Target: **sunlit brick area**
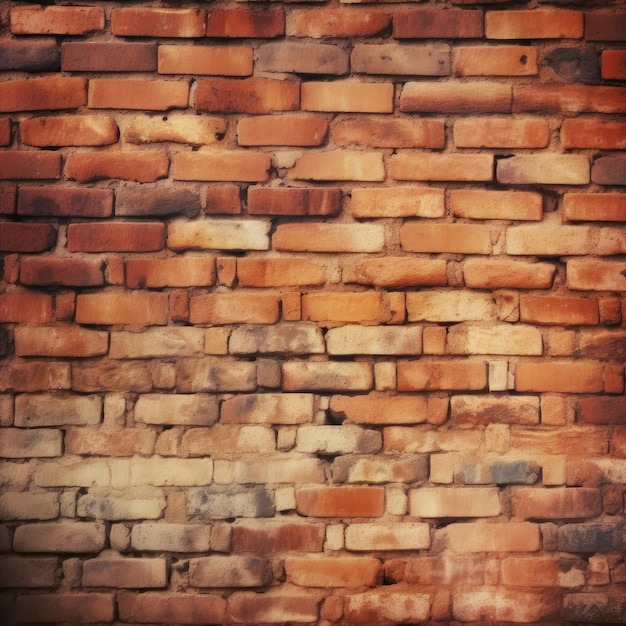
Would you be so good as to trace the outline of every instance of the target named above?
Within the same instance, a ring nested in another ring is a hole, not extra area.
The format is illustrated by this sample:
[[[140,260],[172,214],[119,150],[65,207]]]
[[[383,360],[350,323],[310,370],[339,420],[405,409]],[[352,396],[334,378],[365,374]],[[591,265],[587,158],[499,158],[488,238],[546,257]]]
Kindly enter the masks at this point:
[[[626,356],[626,6],[622,0],[475,0],[147,1],[54,0],[41,5],[5,0],[0,8],[0,625],[291,625],[348,626],[522,624],[553,626],[624,623],[626,614],[626,406],[624,371]]]

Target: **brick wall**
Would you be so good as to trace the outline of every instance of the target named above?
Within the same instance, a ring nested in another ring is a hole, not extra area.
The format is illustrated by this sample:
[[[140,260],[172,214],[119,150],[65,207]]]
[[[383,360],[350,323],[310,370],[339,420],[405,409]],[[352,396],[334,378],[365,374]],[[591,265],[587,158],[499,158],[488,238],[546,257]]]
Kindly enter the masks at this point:
[[[65,2],[38,6],[9,0],[0,3],[0,473],[0,613],[5,623],[286,624],[616,623],[626,616],[625,520],[626,436],[624,365],[626,358],[626,156],[626,14],[623,0],[485,0],[265,2]]]

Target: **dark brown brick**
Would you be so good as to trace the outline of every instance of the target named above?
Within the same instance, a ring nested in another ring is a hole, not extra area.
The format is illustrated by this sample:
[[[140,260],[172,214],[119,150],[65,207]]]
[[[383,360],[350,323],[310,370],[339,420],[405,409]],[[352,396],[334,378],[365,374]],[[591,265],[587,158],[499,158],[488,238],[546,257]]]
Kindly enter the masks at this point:
[[[60,53],[58,45],[54,39],[36,39],[30,38],[26,40],[22,39],[15,40],[11,39],[0,42],[0,71],[54,71],[60,69]]]
[[[19,215],[31,216],[82,217],[100,218],[111,216],[113,211],[113,191],[108,189],[59,188],[48,187],[23,187],[19,189],[17,211]]]
[[[579,398],[577,416],[579,422],[591,424],[602,424],[619,425],[626,424],[626,398],[622,396],[610,397],[589,397]]]
[[[17,189],[15,185],[0,185],[0,214],[6,215],[10,215],[14,213],[16,208]]]
[[[0,118],[0,146],[6,146],[10,145],[12,136],[11,129],[11,120],[8,118]]]
[[[182,187],[170,188],[162,188],[155,185],[137,185],[120,188],[116,193],[115,206],[115,214],[119,216],[161,216],[183,214],[189,217],[196,216],[200,210],[200,198],[197,192]]]
[[[283,8],[270,7],[266,5],[262,8],[216,8],[209,13],[206,33],[208,37],[235,38],[273,38],[285,34],[285,17]]]
[[[5,252],[41,252],[50,249],[56,244],[57,232],[54,226],[50,224],[3,222],[0,225],[0,251]]]
[[[130,72],[151,72],[157,70],[157,43],[145,42],[130,42],[120,43],[98,42],[63,42],[61,49],[61,70],[66,71]]]
[[[589,41],[612,41],[623,42],[626,31],[626,13],[622,11],[590,11],[585,14],[585,39]]]
[[[104,285],[103,264],[100,260],[66,259],[43,257],[23,257],[20,264],[20,282],[25,285],[34,286],[63,285],[61,286],[84,287]]]
[[[227,185],[229,186],[211,187],[206,190],[206,196],[205,213],[209,215],[224,214],[237,214],[241,213],[241,207],[240,188],[234,185]]]
[[[593,164],[591,170],[591,180],[596,183],[604,185],[626,185],[626,157],[622,156],[608,156],[596,159]]]

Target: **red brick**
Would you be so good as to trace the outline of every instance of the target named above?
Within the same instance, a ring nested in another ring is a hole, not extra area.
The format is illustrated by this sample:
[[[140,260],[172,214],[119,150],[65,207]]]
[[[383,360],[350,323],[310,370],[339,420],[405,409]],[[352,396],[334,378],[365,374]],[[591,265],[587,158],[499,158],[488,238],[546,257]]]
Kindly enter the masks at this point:
[[[603,367],[593,362],[587,363],[558,362],[553,361],[540,363],[517,363],[515,371],[515,391],[521,391],[575,393],[595,393],[603,391]]]
[[[549,489],[520,487],[512,489],[512,514],[517,517],[536,520],[551,519],[579,519],[599,516],[602,512],[602,498],[599,490],[590,488],[553,488]]]
[[[419,9],[397,10],[394,15],[393,36],[397,39],[446,39],[469,38],[480,38],[483,34],[483,11],[471,11],[456,9],[450,9],[443,11],[439,9]]]
[[[87,294],[78,295],[76,303],[76,323],[81,324],[89,324],[110,325],[114,324],[151,325],[163,325],[167,324],[168,300],[167,294],[161,293],[128,293],[111,292],[107,293]]]
[[[97,260],[69,259],[61,259],[37,257],[23,257],[20,264],[20,282],[25,285],[38,286],[60,285],[80,287],[99,286],[104,284],[103,265],[101,261]]]
[[[383,515],[384,503],[384,489],[379,487],[304,487],[296,490],[296,504],[297,510],[300,515],[311,517],[379,517]]]
[[[626,113],[626,88],[599,86],[551,84],[544,84],[540,85],[513,85],[513,112],[522,112],[561,113],[571,115],[588,112],[593,113]]]
[[[66,35],[82,35],[94,31],[104,30],[105,24],[104,10],[98,7],[78,6],[43,6],[32,5],[21,7],[12,7],[10,14],[11,33],[23,35],[43,34]]]
[[[290,556],[285,559],[285,567],[287,582],[306,587],[335,587],[352,588],[366,586],[376,586],[381,576],[381,561],[375,558],[364,556],[351,557],[347,556],[338,557],[316,556],[309,555],[305,556]]]
[[[583,397],[578,400],[578,404],[577,417],[579,422],[591,424],[614,424],[612,425],[626,424],[626,398],[622,397]]]
[[[538,324],[549,324],[566,326],[595,325],[599,324],[599,311],[597,299],[551,296],[520,295],[520,321]]]
[[[53,152],[46,152],[24,151],[19,152],[11,151],[0,152],[0,179],[20,179],[24,180],[33,179],[56,179],[60,178],[61,172],[61,154]]]
[[[302,96],[301,109],[310,111],[391,113],[393,109],[394,87],[393,83],[378,83],[347,81],[333,81],[329,82],[306,82],[302,84]]]
[[[399,361],[397,365],[398,383],[398,390],[402,391],[449,390],[481,390],[486,388],[487,382],[487,372],[486,363],[481,361]]]
[[[324,267],[305,258],[291,257],[287,258],[242,258],[237,260],[237,274],[239,287],[281,287],[288,286],[321,285],[326,282],[326,272]]]
[[[113,212],[113,191],[108,189],[99,189],[36,187],[23,187],[19,189],[17,211],[19,215],[32,216],[79,217],[98,218],[111,216]]]
[[[76,152],[68,155],[65,164],[65,174],[67,178],[83,182],[88,182],[96,180],[114,178],[138,182],[152,182],[167,177],[169,168],[169,160],[166,152],[155,152],[149,153],[137,151],[138,152]]]
[[[614,41],[623,42],[626,25],[626,14],[622,11],[591,11],[585,13],[585,39],[589,41]]]
[[[264,146],[268,145],[281,146],[319,146],[326,140],[328,126],[328,122],[322,118],[306,115],[288,115],[274,116],[259,116],[240,119],[237,126],[237,134],[238,144],[242,146]]]
[[[626,79],[626,50],[603,50],[601,57],[601,74],[602,78],[612,80],[622,80]]]
[[[331,133],[335,143],[342,146],[357,146],[387,148],[443,148],[445,144],[444,122],[437,120],[375,119],[367,120],[344,120],[336,122],[332,128]]]
[[[626,159],[621,156],[598,157],[593,163],[591,173],[591,180],[596,183],[603,185],[626,185]]]
[[[622,291],[626,290],[626,263],[615,261],[607,261],[585,260],[568,260],[566,270],[567,285],[570,289],[579,290],[614,291]]]
[[[380,35],[391,25],[391,16],[387,13],[375,10],[348,7],[334,8],[317,7],[311,10],[303,9],[293,9],[287,13],[286,36],[307,37],[318,39],[326,37],[359,37]]]
[[[165,244],[165,225],[161,223],[151,223],[110,222],[106,223],[91,223],[71,224],[68,228],[68,251],[73,252],[141,252],[161,250]]]
[[[626,123],[605,121],[598,119],[566,119],[562,122],[560,136],[563,147],[568,148],[622,149],[626,149]]]
[[[0,322],[5,323],[17,322],[18,323],[46,323],[52,321],[52,300],[51,296],[46,295],[19,293],[5,294],[0,295]]]
[[[532,262],[532,263],[498,260],[467,259],[463,268],[465,283],[467,287],[481,289],[499,289],[506,288],[529,289],[549,289],[552,285],[557,266],[547,263]]]
[[[488,39],[565,39],[571,38],[576,39],[583,37],[583,15],[581,11],[558,8],[551,9],[516,10],[500,11],[488,11],[485,16],[485,34]]]
[[[619,427],[614,429],[611,441],[611,451],[614,455],[619,457],[626,458],[626,428],[622,427]]]
[[[5,252],[42,252],[50,249],[55,246],[57,239],[57,230],[52,224],[31,223],[1,222],[0,225],[0,251]]]
[[[70,367],[68,363],[27,360],[13,363],[11,367],[0,371],[0,387],[1,391],[30,392],[56,390],[66,390],[70,388]],[[49,443],[53,442],[55,449],[61,443],[57,436],[61,432],[45,429],[38,432],[42,439]],[[38,436],[34,437],[34,443],[28,438],[31,431],[17,430],[18,436],[23,438],[25,447],[38,446]],[[45,454],[27,454],[24,456],[60,456],[60,453],[47,453]],[[6,444],[9,449],[15,448],[10,440]],[[4,456],[13,456],[5,453]],[[16,448],[21,448],[17,444]]]
[[[39,117],[20,121],[20,134],[22,142],[28,145],[40,147],[79,146],[99,146],[113,144],[118,140],[118,129],[114,119],[106,116],[84,115],[73,116],[68,115],[63,117]]]
[[[163,111],[174,108],[187,108],[190,88],[187,80],[154,80],[132,79],[91,79],[89,82],[88,107],[98,109],[122,109]]]
[[[158,49],[158,74],[183,74],[237,76],[251,76],[253,67],[252,48],[245,46],[206,46],[184,45],[160,45]]]
[[[454,125],[454,142],[456,147],[471,148],[546,148],[550,140],[550,129],[546,120],[539,118],[518,118],[492,117],[488,118],[468,117],[456,121]]]
[[[31,72],[46,71],[55,71],[60,69],[60,49],[54,38],[46,38],[38,39],[30,38],[4,39],[0,44],[0,68],[3,70]]]
[[[218,8],[210,11],[208,16],[206,36],[220,38],[273,38],[285,34],[285,17],[283,8],[268,7],[258,8]]]
[[[223,150],[208,152],[181,152],[173,155],[172,164],[172,176],[176,180],[263,182],[267,180],[271,162],[269,154],[250,152]]]
[[[74,77],[52,76],[48,77],[10,80],[2,82],[2,90],[0,94],[0,111],[4,112],[23,111],[46,110],[73,109],[83,106],[87,103],[87,84],[84,78]]]
[[[61,67],[63,71],[132,72],[154,72],[157,68],[157,47],[155,43],[141,42],[112,43],[106,42],[63,42],[61,50]]]
[[[348,73],[349,61],[348,53],[338,45],[319,43],[306,43],[295,41],[268,43],[259,47],[255,63],[256,71],[298,74],[310,74],[343,75]]]
[[[106,429],[95,427],[81,427],[79,428],[68,428],[65,433],[65,450],[67,454],[71,454],[91,456],[108,456],[125,457],[137,455],[150,455],[154,453],[156,433],[148,429],[132,428],[126,428],[118,430]]]
[[[111,11],[111,30],[113,35],[120,36],[137,36],[175,38],[196,38],[205,36],[206,26],[206,11],[190,8],[186,9],[152,8],[137,7],[135,8],[116,8]]]
[[[11,141],[11,120],[8,118],[0,118],[0,146],[6,146],[10,145]]]
[[[240,188],[234,185],[225,185],[218,187],[210,187],[206,189],[205,206],[205,213],[208,215],[216,215],[221,214],[236,215],[241,213],[241,207]]]
[[[452,181],[491,181],[493,177],[493,156],[486,154],[446,154],[402,153],[391,156],[390,163],[390,175],[395,180]]]
[[[241,520],[233,529],[232,541],[233,553],[251,552],[259,554],[266,554],[280,552],[322,552],[325,533],[325,526],[321,524],[285,523],[270,523],[266,521],[249,520]]]
[[[249,187],[248,192],[248,213],[255,215],[337,215],[341,210],[341,188],[291,188]]]
[[[382,153],[358,151],[326,151],[324,152],[309,152],[298,158],[289,175],[290,178],[302,180],[337,181],[351,181],[382,182],[385,177],[385,171]]]
[[[89,357],[105,355],[108,351],[108,333],[67,326],[33,328],[23,327],[15,329],[15,352],[17,356],[66,357]]]
[[[529,46],[471,46],[455,48],[453,70],[454,74],[460,76],[529,76],[538,74],[537,57],[536,48]]]
[[[351,55],[351,68],[353,73],[395,75],[446,76],[450,74],[450,48],[448,44],[414,45],[404,43],[400,44],[354,44]]]
[[[298,109],[300,104],[300,81],[262,78],[233,79],[226,78],[198,79],[195,97],[195,109],[229,113],[239,112],[253,114],[267,114],[277,111],[288,111]]]
[[[126,287],[135,288],[188,287],[200,287],[214,285],[216,275],[214,258],[197,256],[186,256],[163,259],[126,259],[125,264]]]
[[[0,185],[0,214],[5,215],[10,215],[14,213],[16,209],[17,189],[17,185]]]
[[[475,254],[489,254],[491,250],[491,233],[488,226],[467,224],[426,224],[416,221],[405,223],[400,229],[400,241],[403,250],[413,252],[441,252]]]
[[[19,622],[63,622],[72,621],[80,623],[110,622],[114,619],[115,609],[115,594],[102,593],[64,592],[57,594],[39,594],[17,598],[17,617]]]
[[[241,293],[221,293],[195,296],[191,298],[190,307],[190,323],[195,324],[239,324],[243,323],[262,324],[272,324],[277,322],[279,317],[279,301],[277,296],[271,295],[245,295]]]

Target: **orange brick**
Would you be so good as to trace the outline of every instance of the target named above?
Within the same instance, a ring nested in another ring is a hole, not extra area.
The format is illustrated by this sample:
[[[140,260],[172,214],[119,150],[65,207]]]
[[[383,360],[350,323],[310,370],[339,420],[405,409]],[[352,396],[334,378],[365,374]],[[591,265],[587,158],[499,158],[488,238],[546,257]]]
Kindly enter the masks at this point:
[[[211,80],[205,79],[198,79],[195,97],[195,108],[201,110],[216,111],[228,113],[238,112],[253,114],[267,114],[277,111],[288,111],[298,109],[300,104],[300,81],[262,78],[254,78],[240,79],[216,78]]]
[[[393,26],[393,36],[397,39],[446,39],[469,38],[480,38],[483,34],[483,11],[472,11],[456,9],[441,10],[431,8],[427,9],[417,8],[419,9],[399,10],[395,11]]]
[[[426,224],[416,221],[405,223],[400,229],[400,241],[403,250],[411,252],[442,252],[472,254],[489,254],[491,250],[491,232],[489,226],[464,224]]]
[[[162,259],[126,259],[125,264],[126,287],[133,288],[190,287],[210,286],[214,284],[216,274],[214,258],[187,256]]]
[[[585,39],[589,41],[616,41],[623,42],[626,25],[626,14],[622,11],[607,11],[597,10],[585,12]]]
[[[19,215],[34,216],[48,216],[67,217],[71,216],[92,218],[107,217],[111,216],[113,212],[113,191],[109,189],[92,189],[45,187],[24,187],[19,190],[17,211]]]
[[[384,489],[379,487],[310,487],[296,489],[296,507],[299,514],[310,517],[379,517],[383,514],[384,502]]]
[[[290,556],[285,559],[285,569],[287,582],[306,587],[335,587],[352,588],[366,586],[372,587],[376,585],[381,575],[381,561],[376,558],[366,556],[362,557],[333,557],[308,555],[306,556]]]
[[[237,271],[238,285],[244,287],[276,287],[308,285],[320,285],[326,283],[326,271],[324,267],[305,258],[290,257],[288,258],[242,258],[237,260]]]
[[[11,367],[0,370],[0,390],[16,392],[32,392],[70,389],[70,368],[69,363],[27,360],[13,363]],[[60,456],[62,452],[52,452],[51,447],[56,450],[61,443],[60,435],[62,431],[46,429],[33,432],[33,430],[14,429],[3,436],[2,444],[4,449],[2,456],[12,458],[38,456]],[[48,452],[40,453],[33,453],[33,449],[41,448],[41,443]],[[9,438],[12,433],[14,437]]]
[[[138,182],[151,182],[167,177],[169,166],[169,160],[166,152],[154,152],[148,154],[144,152],[76,152],[67,156],[65,164],[65,176],[83,183],[95,180],[113,178]]]
[[[335,123],[332,128],[331,134],[335,143],[342,146],[357,146],[387,148],[443,148],[445,144],[444,122],[439,120],[376,119],[362,120],[342,120]]]
[[[393,83],[374,83],[350,81],[333,81],[329,82],[306,82],[302,84],[301,97],[301,109],[310,111],[391,113],[393,109],[394,87]]]
[[[456,121],[454,125],[454,142],[456,147],[471,148],[546,148],[550,140],[550,129],[548,124],[543,118],[492,118],[468,117]]]
[[[66,357],[89,357],[105,355],[108,351],[108,333],[88,330],[71,326],[57,326],[59,327],[15,328],[15,351],[17,356]]]
[[[325,152],[313,152],[305,154],[297,160],[289,175],[292,179],[330,181],[352,181],[379,182],[385,179],[385,171],[382,153],[349,151],[327,151]]]
[[[379,225],[315,224],[279,224],[272,239],[272,245],[275,250],[309,252],[379,252],[383,250],[384,244],[384,231]]]
[[[201,295],[192,297],[190,303],[190,323],[195,324],[243,324],[247,323],[256,324],[272,324],[277,322],[279,317],[279,300],[277,296],[271,295],[245,295],[241,293],[225,293]]]
[[[321,361],[309,362],[301,361],[289,361],[282,364],[282,390],[287,391],[327,391],[331,392],[348,391],[370,391],[373,386],[373,371],[370,363],[362,362],[341,362]]]
[[[445,260],[435,259],[416,259],[408,257],[383,257],[385,258],[372,259],[345,266],[342,273],[343,283],[350,283],[388,287],[401,288],[424,285],[447,285],[447,265]]]
[[[223,214],[236,215],[241,213],[241,207],[240,188],[234,185],[226,185],[218,187],[210,187],[206,189],[205,206],[205,214],[210,215]]]
[[[480,621],[486,616],[497,623],[516,622],[528,622],[547,623],[560,614],[561,602],[554,593],[546,592],[532,592],[516,590],[500,589],[493,589],[470,591],[455,591],[452,597],[452,613],[454,618],[461,621]]]
[[[125,457],[137,455],[150,455],[154,453],[156,433],[148,429],[132,428],[125,428],[120,430],[104,429],[96,427],[83,427],[79,428],[67,428],[65,435],[65,449],[68,454],[95,456],[108,456]]]
[[[626,198],[623,194],[615,193],[566,193],[563,197],[563,209],[565,218],[572,221],[626,221]]]
[[[440,181],[491,181],[493,177],[493,156],[486,154],[435,154],[413,153],[400,153],[392,156],[390,162],[390,176],[395,180]]]
[[[0,185],[0,215],[10,215],[15,213],[17,194],[17,185]]]
[[[333,417],[359,424],[414,424],[426,422],[428,415],[428,400],[421,396],[400,395],[396,396],[373,394],[360,396],[346,396],[336,395],[331,397],[330,406],[330,411]]]
[[[334,8],[319,8],[313,9],[293,9],[287,13],[286,36],[307,37],[319,39],[326,37],[357,37],[372,36],[380,34],[388,28],[391,22],[391,15],[380,11],[348,7]]]
[[[190,8],[189,9],[149,8],[138,7],[136,8],[116,8],[111,11],[111,32],[117,36],[137,36],[179,38],[204,37],[206,29],[206,11]]]
[[[280,552],[296,551],[300,552],[322,552],[325,530],[324,524],[309,524],[284,522],[270,523],[264,520],[243,520],[233,528],[232,544],[234,553],[249,552],[266,554]]]
[[[61,50],[61,70],[69,72],[73,71],[136,72],[154,72],[157,68],[156,56],[157,52],[156,43],[140,42],[113,43],[107,42],[63,42]]]
[[[79,146],[99,146],[113,144],[118,140],[118,129],[114,119],[107,116],[83,115],[67,115],[62,117],[40,117],[27,119],[20,122],[20,134],[22,142],[28,145],[40,147]]]
[[[302,319],[325,322],[330,321],[353,322],[382,321],[390,315],[384,311],[384,302],[379,292],[349,293],[319,292],[302,295]]]
[[[68,228],[68,251],[73,252],[144,252],[161,250],[165,244],[165,225],[161,223],[148,223],[111,222],[98,224],[89,223],[71,224]]]
[[[536,262],[532,263],[498,260],[467,259],[463,268],[463,272],[466,286],[479,289],[499,289],[506,288],[529,289],[548,289],[552,286],[556,268],[553,264]],[[530,298],[535,296],[526,296]]]
[[[541,546],[540,525],[529,522],[499,522],[495,523],[471,522],[472,523],[452,524],[448,525],[444,531],[444,536],[448,548],[457,553],[492,552],[534,552],[539,550]]]
[[[46,323],[52,321],[52,300],[51,296],[45,295],[21,293],[16,293],[12,294],[0,294],[0,322],[5,323]]]
[[[111,593],[64,592],[59,594],[39,594],[29,598],[23,597],[17,600],[17,616],[19,621],[28,622],[54,622],[75,621],[79,623],[108,622],[114,620],[115,608],[115,596]]]
[[[206,46],[184,45],[159,45],[158,50],[158,74],[182,74],[205,75],[241,76],[251,76],[253,67],[252,48],[245,46]]]
[[[210,11],[208,16],[206,36],[210,37],[223,38],[273,38],[285,34],[285,17],[283,8],[264,8],[260,9],[252,8],[218,8]]]
[[[103,109],[155,110],[162,111],[174,108],[187,108],[189,97],[189,83],[185,80],[174,81],[158,80],[126,79],[91,79],[89,83],[88,105],[90,108]]]
[[[514,226],[507,229],[507,239],[506,250],[509,255],[530,255],[549,256],[580,255],[593,253],[596,249],[592,240],[592,231],[587,227],[583,226],[539,225],[525,225],[521,226]]]
[[[584,155],[536,154],[532,155],[521,155],[498,160],[496,173],[498,182],[512,184],[550,184],[583,185],[590,183],[590,166],[588,157]]]
[[[297,592],[291,590],[270,591],[263,593],[236,592],[229,597],[228,616],[236,623],[264,623],[268,622],[299,623],[319,623],[319,595],[303,591]]]
[[[256,215],[337,215],[341,209],[341,189],[335,187],[331,188],[291,188],[249,187],[248,192],[248,213]]]
[[[6,146],[10,145],[11,141],[11,120],[8,118],[0,118],[0,146]]]
[[[105,24],[104,10],[98,7],[78,6],[43,6],[31,5],[32,6],[12,7],[10,14],[11,33],[21,35],[49,34],[60,35],[82,35],[94,31],[104,30]]]
[[[612,80],[622,80],[626,79],[626,50],[603,50],[601,57],[601,74],[602,78]]]
[[[237,134],[238,144],[242,146],[262,146],[267,145],[290,146],[319,146],[325,141],[328,129],[328,122],[321,118],[304,115],[286,115],[260,116],[239,119],[237,127]]]
[[[2,222],[0,228],[0,251],[5,252],[41,252],[53,248],[57,240],[57,232],[54,226],[50,224],[44,224],[9,222]]]
[[[345,615],[350,624],[369,624],[400,623],[404,621],[410,623],[426,623],[429,617],[436,617],[435,606],[431,613],[431,595],[424,593],[417,593],[411,588],[403,588],[398,585],[391,585],[387,587],[378,587],[377,589],[349,595],[345,597]],[[449,605],[449,598],[445,603]],[[445,615],[448,615],[446,607]]]
[[[597,393],[603,391],[603,367],[595,362],[583,363],[575,363],[563,361],[559,362],[552,361],[541,363],[517,363],[515,371],[515,391],[578,393]]]
[[[156,623],[160,622],[194,624],[219,624],[224,622],[226,614],[226,600],[219,595],[213,593],[199,594],[180,593],[159,591],[136,593],[128,591],[121,591],[116,594],[120,620],[133,622],[140,618],[146,623]]]
[[[462,83],[456,82],[407,82],[403,87],[400,98],[400,111],[405,112],[465,113],[471,114],[482,113],[507,113],[511,111],[512,95],[512,88],[504,83],[471,81]]]
[[[93,260],[33,257],[22,257],[20,265],[20,282],[26,285],[37,286],[61,285],[66,286],[87,287],[104,285],[102,262],[98,260]]]
[[[31,111],[61,109],[74,109],[87,104],[87,81],[83,78],[68,78],[60,76],[51,77],[10,80],[2,82],[2,90],[0,94],[0,111]]]
[[[310,74],[343,75],[348,73],[349,61],[348,53],[338,45],[319,43],[306,43],[294,41],[269,43],[259,47],[255,63],[256,70],[263,72],[276,72],[298,74]]]
[[[512,489],[512,514],[517,517],[536,520],[549,519],[579,519],[599,516],[602,512],[602,500],[600,490],[591,488],[553,488],[549,489],[520,487]]]
[[[454,74],[461,76],[529,76],[538,74],[537,56],[536,48],[529,46],[471,46],[455,48],[453,70]]]
[[[60,178],[61,168],[61,154],[54,152],[46,152],[24,151],[20,152],[10,151],[0,152],[0,179],[19,179],[23,180],[34,179],[56,179]]]
[[[437,389],[446,390],[480,390],[485,389],[487,382],[487,370],[486,363],[481,361],[399,361],[397,365],[399,391],[420,391]]]
[[[133,293],[107,292],[109,293],[85,294],[79,294],[76,303],[76,323],[81,324],[94,324],[111,325],[115,324],[148,325],[163,325],[167,324],[168,300],[167,294],[161,293]]]
[[[352,197],[350,208],[352,215],[358,218],[399,217],[443,217],[445,212],[444,189],[425,187],[386,187],[384,188],[356,188],[352,190]]]
[[[540,193],[534,192],[522,192],[479,190],[460,189],[450,191],[449,201],[451,213],[456,216],[471,219],[481,219],[490,220],[494,219],[515,220],[541,220],[543,215],[543,199]]]
[[[222,151],[200,152],[180,152],[173,155],[172,162],[172,175],[175,180],[187,180],[261,182],[267,180],[271,162],[269,155],[263,153],[223,150]]]
[[[585,579],[585,573],[587,565],[583,560],[574,558],[546,556],[548,557],[509,557],[502,560],[502,581],[507,585],[529,587],[535,586],[546,587],[577,587],[582,584]]]
[[[514,10],[502,11],[488,11],[485,16],[485,34],[488,39],[576,39],[583,37],[583,15],[581,11],[559,8],[552,9]]]
[[[513,85],[513,112],[520,112],[561,113],[571,115],[587,112],[609,113],[626,113],[626,88],[616,87],[577,85],[563,85],[541,84],[543,85]]]
[[[393,43],[389,44],[354,44],[351,55],[351,68],[353,73],[358,73],[378,75],[445,76],[450,74],[450,47],[446,44],[417,45]]]
[[[468,487],[453,489],[446,487],[423,487],[409,491],[409,511],[410,515],[421,518],[491,517],[500,515],[501,509],[497,488],[487,487]]]
[[[598,119],[567,119],[562,122],[560,135],[563,147],[568,148],[622,149],[626,149],[626,122],[609,122]]]
[[[520,321],[538,324],[550,324],[567,326],[576,325],[597,325],[599,321],[599,311],[597,299],[549,296],[520,295]]]

